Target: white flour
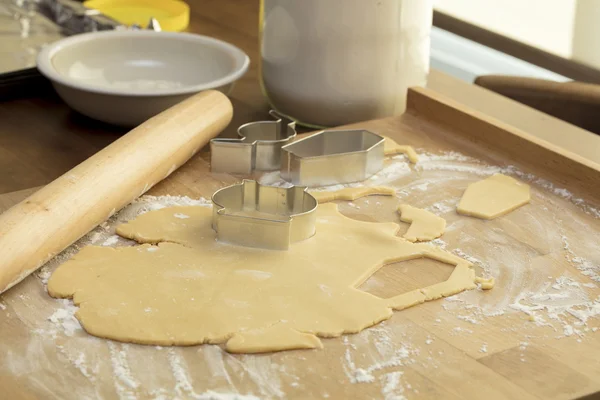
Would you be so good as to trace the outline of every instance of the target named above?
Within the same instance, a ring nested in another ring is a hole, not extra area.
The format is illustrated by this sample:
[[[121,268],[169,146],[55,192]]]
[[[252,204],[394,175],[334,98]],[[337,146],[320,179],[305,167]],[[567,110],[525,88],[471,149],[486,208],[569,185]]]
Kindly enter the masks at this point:
[[[127,400],[133,400],[138,399],[135,390],[140,386],[139,382],[133,377],[127,360],[127,345],[121,344],[117,344],[111,341],[107,341],[110,354],[111,363],[113,371],[115,388],[120,399]]]
[[[220,347],[213,345],[208,345],[203,348],[202,352],[205,360],[207,364],[212,376],[220,377],[225,380],[227,384],[235,389],[233,382],[229,373],[225,365],[223,358],[223,351]]]
[[[78,352],[74,357],[63,345],[57,345],[56,347],[61,354],[74,366],[79,370],[79,372],[91,382],[95,382],[96,378],[99,368],[99,364],[96,364],[92,369],[88,364],[86,354],[82,352]]]
[[[424,209],[431,212],[439,216],[442,216],[447,213],[454,212],[458,203],[458,198],[454,199],[442,200],[429,206]]]
[[[402,393],[404,392],[404,388],[400,384],[400,380],[403,373],[400,371],[394,371],[396,372],[387,373],[380,378],[384,385],[382,392],[385,400],[405,400],[406,398]]]
[[[262,398],[284,398],[285,394],[282,387],[281,376],[282,368],[273,362],[268,355],[257,355],[259,356],[245,355],[240,357],[236,357],[228,355],[226,359],[228,365],[232,367],[236,371],[244,371],[255,385],[260,393]]]
[[[384,322],[376,327],[365,330],[356,335],[343,337],[343,342],[346,348],[342,360],[342,367],[350,383],[357,384],[380,384],[382,397],[387,400],[396,399],[405,399],[404,393],[408,389],[412,389],[408,383],[402,387],[400,379],[403,374],[402,367],[415,363],[413,356],[418,355],[419,351],[404,344],[399,346],[397,342],[399,333]],[[362,347],[367,343],[377,351],[374,352],[369,351],[367,354],[356,352],[358,342]],[[361,364],[367,364],[359,366],[355,356],[361,359]]]
[[[83,375],[91,381],[95,381],[95,377],[98,372],[98,370],[97,369],[93,370],[94,369],[90,370],[87,365],[86,360],[86,355],[82,352],[80,352],[77,358],[73,360],[70,360],[79,370],[82,374]]]
[[[405,156],[399,155],[387,160],[386,161],[383,169],[376,174],[372,176],[364,182],[334,185],[318,188],[314,190],[333,191],[348,187],[375,186],[380,186],[390,184],[399,178],[411,174],[411,169],[409,163],[405,161]],[[258,180],[260,184],[281,187],[289,187],[293,185],[281,178],[279,171],[274,171],[262,175]]]
[[[180,396],[189,397],[195,399],[213,399],[216,397],[210,397],[210,394],[202,395],[196,393],[191,383],[191,379],[189,376],[187,367],[185,366],[185,362],[177,353],[176,349],[171,348],[167,350],[169,364],[173,375],[176,381],[175,392]]]
[[[455,152],[450,152],[441,155],[428,153],[423,153],[419,154],[419,161],[416,166],[416,170],[421,171],[432,171],[430,170],[461,172],[483,176],[487,176],[502,172],[500,167],[484,165],[477,160]]]
[[[588,320],[600,315],[600,298],[590,300],[585,291],[581,289],[581,284],[569,277],[561,276],[548,283],[535,292],[524,292],[510,307],[525,313],[538,325],[551,327],[558,333],[557,337],[576,335],[582,336],[590,330],[587,326]]]
[[[112,246],[118,243],[120,237],[117,235],[113,235],[109,237],[102,243],[102,246]],[[97,234],[100,234],[98,231]],[[94,243],[96,242],[91,242]]]
[[[75,332],[82,329],[78,321],[74,315],[77,310],[77,307],[67,300],[59,300],[59,303],[63,304],[64,308],[58,308],[53,314],[48,317],[48,320],[55,324],[58,329],[62,330],[66,336],[73,336]],[[55,336],[57,331],[51,333]]]
[[[585,203],[583,199],[575,197],[573,194],[566,189],[557,187],[553,184],[545,179],[537,178],[530,174],[524,174],[519,171],[514,171],[515,175],[516,175],[522,178],[528,178],[527,180],[536,184],[542,187],[557,196],[567,200],[577,205],[588,214],[592,215],[596,218],[600,218],[600,210]]]
[[[583,275],[588,277],[594,281],[600,283],[600,264],[596,264],[584,258],[577,256],[571,249],[568,240],[566,236],[562,235],[561,238],[562,239],[567,260],[573,264]],[[588,283],[587,287],[590,287]]]

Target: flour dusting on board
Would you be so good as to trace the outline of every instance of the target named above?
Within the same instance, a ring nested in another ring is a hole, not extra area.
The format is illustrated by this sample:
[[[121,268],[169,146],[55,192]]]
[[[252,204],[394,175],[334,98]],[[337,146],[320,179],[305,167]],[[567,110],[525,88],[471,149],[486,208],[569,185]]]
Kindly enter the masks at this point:
[[[114,376],[114,382],[117,393],[122,400],[134,400],[137,398],[135,391],[140,385],[138,381],[133,377],[127,360],[127,351],[128,346],[124,344],[116,344],[108,340],[107,344],[110,352],[110,358]]]
[[[187,397],[198,400],[258,400],[259,398],[252,395],[243,395],[232,393],[220,393],[213,391],[209,391],[199,394],[195,391],[192,385],[188,369],[185,365],[185,362],[175,349],[168,349],[168,359],[171,370],[176,380],[175,392],[180,396]]]
[[[346,184],[332,185],[320,188],[315,188],[315,190],[333,191],[348,187],[375,186],[380,186],[389,184],[401,177],[408,175],[412,172],[408,162],[404,161],[404,156],[395,156],[385,162],[383,169],[363,182]],[[264,173],[258,180],[260,184],[281,187],[289,187],[293,185],[281,178],[279,171]]]
[[[591,260],[574,252],[569,245],[569,240],[587,241],[587,253],[598,253],[598,244],[585,238],[595,236],[592,228],[584,224],[577,230],[582,237],[571,239],[559,234],[563,225],[572,218],[566,214],[562,220],[554,217],[565,212],[559,204],[551,202],[552,210],[548,206],[536,207],[537,199],[548,201],[548,197],[543,190],[567,200],[589,215],[599,217],[598,210],[575,197],[566,189],[557,187],[547,181],[522,172],[511,166],[502,168],[483,164],[477,160],[454,153],[438,155],[421,154],[416,169],[422,171],[453,171],[452,179],[461,187],[465,187],[470,175],[487,176],[496,173],[511,174],[533,186],[532,205],[517,211],[520,219],[509,214],[501,220],[490,222],[486,230],[471,231],[462,224],[463,231],[459,234],[452,233],[451,222],[444,236],[430,243],[448,250],[472,263],[487,275],[494,276],[499,284],[489,297],[494,297],[496,301],[483,301],[474,293],[465,292],[445,300],[444,309],[458,320],[468,324],[480,324],[487,318],[516,311],[525,314],[531,322],[539,326],[547,326],[553,333],[547,334],[560,338],[576,335],[582,336],[593,329],[587,322],[599,315],[600,307],[597,287],[593,282],[600,282],[600,264],[598,259]],[[574,269],[573,276],[549,276],[544,263],[552,258],[551,253],[564,248],[564,258]],[[455,215],[456,199],[437,201],[425,208],[440,215]],[[470,247],[477,247],[481,253],[482,241],[490,244],[483,249],[485,254],[475,254],[470,251]],[[527,239],[528,235],[534,235],[539,243],[543,237],[546,243],[539,244]],[[454,329],[466,332],[470,329],[461,324]],[[487,351],[488,345],[483,343],[481,348]],[[472,225],[480,224],[480,221],[472,221]],[[580,271],[580,276],[576,277],[576,270]]]
[[[385,400],[404,400],[407,398],[403,395],[404,389],[400,384],[401,377],[404,373],[400,371],[396,371],[394,372],[388,373],[382,376],[380,379],[383,383],[384,386],[382,390],[382,394]]]
[[[563,225],[576,223],[575,211],[552,199],[548,192],[568,201],[578,209],[595,218],[600,217],[598,210],[575,197],[567,190],[530,174],[523,173],[513,166],[503,167],[488,165],[470,157],[455,152],[439,154],[420,153],[418,162],[413,168],[417,174],[411,174],[408,181],[400,174],[385,184],[395,187],[400,201],[428,210],[447,219],[448,224],[445,235],[430,242],[472,263],[483,275],[496,278],[496,288],[483,297],[476,291],[462,293],[442,301],[444,318],[437,318],[431,329],[443,321],[457,324],[448,335],[473,335],[475,327],[485,325],[487,319],[511,313],[524,314],[523,323],[546,327],[545,339],[575,337],[580,341],[588,334],[597,331],[600,303],[598,287],[600,280],[600,257],[590,255],[599,254],[599,244],[589,238],[597,237],[597,230],[583,222],[574,230],[578,237],[569,238],[560,233]],[[495,221],[486,222],[457,215],[455,209],[466,185],[496,173],[512,175],[532,185],[532,201],[530,205]],[[349,380],[354,383],[374,383],[385,379],[371,373],[378,364],[357,367],[352,348],[347,348],[343,362]],[[573,267],[570,276],[554,275],[546,267],[548,262],[563,262]],[[380,200],[354,200],[352,208],[368,209],[369,204],[383,205]],[[493,352],[493,343],[474,343],[473,352]],[[385,283],[375,276],[364,283],[361,289],[376,288]],[[448,197],[447,191],[441,198],[436,187],[444,185],[447,189],[451,181],[450,193],[456,195]],[[569,241],[586,244],[573,251]],[[323,190],[336,190],[354,185],[337,185]],[[349,212],[351,208],[341,202],[342,210]],[[518,332],[521,328],[513,327],[513,331]],[[564,215],[558,221],[555,215]],[[375,221],[387,219],[374,217]]]
[[[585,258],[581,257],[574,253],[570,246],[568,238],[564,234],[561,237],[565,252],[566,252],[565,256],[567,260],[573,264],[583,275],[600,284],[600,263],[595,263]]]
[[[282,388],[281,379],[281,375],[282,369],[276,364],[271,361],[269,357],[264,355],[254,356],[244,355],[238,358],[229,356],[227,359],[228,364],[233,366],[239,370],[245,371],[253,382],[257,387],[262,398],[284,398],[285,394]]]
[[[534,323],[541,326],[548,326],[555,330],[557,337],[577,335],[582,336],[590,330],[586,323],[591,319],[600,315],[600,299],[590,300],[586,292],[582,288],[581,283],[569,277],[561,276],[548,282],[538,290],[522,293],[510,307],[529,315]]]
[[[58,308],[53,314],[48,317],[48,320],[55,324],[57,328],[62,330],[66,336],[73,336],[75,332],[82,329],[78,321],[75,317],[75,313],[78,308],[69,301],[64,299],[60,299],[58,303],[62,303],[64,308]],[[56,336],[57,330],[52,331],[52,336]]]
[[[414,358],[420,351],[404,343],[404,340],[398,341],[399,337],[406,340],[406,336],[389,327],[387,323],[383,322],[379,326],[363,331],[356,335],[343,337],[343,342],[346,348],[342,360],[343,369],[350,383],[355,384],[380,384],[382,398],[389,400],[395,400],[406,399],[405,392],[409,391],[415,392],[409,383],[401,385],[401,378],[404,373],[402,368],[416,363]],[[375,351],[368,353],[368,357],[356,351],[358,344],[363,344],[370,343]]]
[[[79,372],[91,382],[95,382],[98,372],[99,368],[99,364],[96,364],[92,367],[88,362],[86,354],[80,351],[78,352],[76,356],[72,356],[70,352],[61,345],[57,345],[56,347],[63,356],[68,359],[69,362],[79,370]]]
[[[334,185],[316,190],[332,190],[357,186],[390,186],[396,189],[396,198],[370,197],[339,203],[341,211],[350,216],[360,212],[377,221],[394,221],[406,228],[397,218],[396,208],[401,202],[426,209],[446,219],[447,227],[443,236],[428,243],[446,250],[472,263],[478,274],[496,278],[496,289],[485,293],[477,290],[462,293],[429,305],[436,310],[419,324],[426,334],[415,333],[411,323],[384,322],[354,335],[345,335],[339,343],[342,348],[336,363],[327,366],[331,371],[318,371],[309,358],[333,350],[324,339],[325,350],[269,355],[230,355],[214,344],[179,349],[119,344],[86,335],[75,317],[76,308],[71,301],[50,299],[42,292],[45,310],[31,318],[23,311],[28,298],[2,298],[0,311],[20,320],[33,331],[31,342],[26,350],[3,349],[8,361],[0,372],[8,371],[22,378],[54,375],[47,355],[54,353],[64,362],[65,372],[84,377],[90,386],[77,398],[111,398],[116,395],[121,399],[151,398],[158,400],[181,398],[216,400],[282,399],[295,390],[319,390],[303,397],[322,398],[335,397],[334,392],[324,392],[320,386],[341,375],[355,389],[372,388],[377,397],[387,400],[409,399],[419,394],[420,387],[411,374],[412,369],[436,369],[445,355],[438,347],[459,337],[474,338],[486,329],[486,323],[499,316],[516,315],[513,325],[503,328],[520,337],[521,360],[527,363],[527,344],[537,339],[585,341],[600,328],[600,250],[597,240],[598,229],[586,222],[582,214],[600,219],[600,212],[565,189],[511,166],[493,166],[456,152],[436,154],[420,152],[418,164],[410,165],[402,155],[388,158],[382,171],[361,184]],[[511,175],[532,185],[532,203],[492,222],[458,216],[455,207],[467,185],[495,173]],[[135,243],[115,235],[116,226],[146,212],[172,206],[211,206],[211,200],[172,196],[144,196],[123,209],[37,271],[37,285],[45,286],[55,268],[89,244],[101,246],[129,246]],[[479,357],[496,352],[502,347],[499,338],[491,334],[483,341],[469,340],[469,353]],[[260,183],[285,187],[290,185],[274,172],[262,174]],[[385,289],[386,281],[375,275],[361,286],[362,291]],[[99,396],[96,391],[106,373],[112,378],[113,392]],[[547,267],[558,264],[567,266],[559,271]],[[187,215],[178,213],[175,218],[186,219]]]

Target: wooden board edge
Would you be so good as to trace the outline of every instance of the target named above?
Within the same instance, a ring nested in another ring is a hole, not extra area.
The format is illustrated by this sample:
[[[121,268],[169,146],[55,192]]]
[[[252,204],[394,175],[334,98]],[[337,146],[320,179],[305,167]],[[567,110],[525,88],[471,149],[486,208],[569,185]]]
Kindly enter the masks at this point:
[[[600,185],[600,165],[594,162],[498,120],[433,91],[422,87],[409,88],[407,102],[407,112],[421,116],[427,120],[451,128],[454,133],[461,135],[470,141],[482,146],[504,154],[507,158],[529,167],[541,168],[559,178],[560,182],[556,183],[573,185],[574,182],[589,194],[594,186]]]

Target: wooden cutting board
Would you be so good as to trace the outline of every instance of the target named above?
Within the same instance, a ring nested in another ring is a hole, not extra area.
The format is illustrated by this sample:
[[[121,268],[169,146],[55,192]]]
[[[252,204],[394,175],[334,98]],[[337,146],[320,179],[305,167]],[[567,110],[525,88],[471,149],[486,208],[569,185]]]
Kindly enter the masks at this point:
[[[600,345],[600,303],[600,254],[596,243],[600,233],[600,167],[422,88],[410,91],[407,113],[403,116],[354,124],[415,147],[422,161],[410,166],[401,155],[387,161],[384,170],[366,183],[397,187],[396,198],[372,197],[338,204],[348,217],[371,221],[393,221],[400,224],[402,234],[409,225],[400,222],[395,209],[400,202],[431,210],[447,219],[448,231],[434,244],[474,262],[478,274],[495,276],[497,284],[491,292],[475,290],[394,313],[390,320],[357,334],[323,341],[324,349],[257,355],[230,355],[216,345],[170,348],[121,344],[89,336],[71,321],[69,303],[49,298],[43,284],[44,273],[32,276],[0,297],[0,399],[43,399],[121,398],[160,399],[183,398],[211,399],[280,398],[411,398],[570,399],[600,391],[600,363],[596,360]],[[457,215],[453,208],[467,185],[496,172],[508,173],[532,185],[532,203],[492,222]],[[360,287],[384,298],[446,279],[452,267],[430,260],[414,260],[384,266]],[[214,190],[238,181],[241,177],[209,173],[208,154],[203,152],[148,193],[209,199]],[[28,190],[0,196],[0,211],[27,196]],[[277,172],[255,177],[267,182],[278,182]]]

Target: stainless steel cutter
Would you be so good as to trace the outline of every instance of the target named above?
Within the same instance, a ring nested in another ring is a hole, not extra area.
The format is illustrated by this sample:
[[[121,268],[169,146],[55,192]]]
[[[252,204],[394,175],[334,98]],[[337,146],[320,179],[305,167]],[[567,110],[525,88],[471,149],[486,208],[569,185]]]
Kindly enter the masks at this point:
[[[242,246],[262,248],[276,250],[287,250],[292,243],[298,242],[309,238],[315,234],[317,200],[307,192],[307,188],[295,186],[287,188],[264,186],[252,180],[243,180],[242,182],[219,190],[212,195],[213,208],[213,216],[212,225],[217,234],[217,239],[224,242]]]
[[[384,138],[367,130],[326,130],[296,141],[282,147],[281,164],[280,170],[282,178],[296,185],[309,186],[320,186],[363,181],[382,169],[385,156],[384,151]]]
[[[271,171],[276,170],[280,167],[281,150],[282,146],[289,143],[296,135],[295,122],[281,116],[270,110],[270,114],[277,120],[273,121],[261,121],[244,124],[238,128],[238,139],[215,138],[210,141],[211,153],[211,171],[233,173],[248,174],[255,170],[264,171]]]

